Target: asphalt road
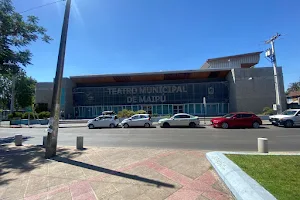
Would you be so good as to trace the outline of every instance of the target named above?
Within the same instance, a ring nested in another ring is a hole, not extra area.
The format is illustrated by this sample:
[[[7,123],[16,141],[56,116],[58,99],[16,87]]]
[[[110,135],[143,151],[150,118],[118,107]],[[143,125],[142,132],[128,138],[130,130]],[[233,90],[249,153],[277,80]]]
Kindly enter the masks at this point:
[[[90,130],[85,127],[79,128],[59,128],[58,145],[65,146],[75,146],[76,142],[76,136],[84,136],[84,146],[110,147],[140,147],[163,148],[174,148],[210,150],[243,151],[257,151],[257,137],[267,137],[269,140],[269,147],[270,151],[300,151],[300,128],[294,128],[288,129],[279,127],[265,126],[259,129],[230,129],[226,130],[222,129],[217,129],[207,126],[208,127],[196,128],[169,128],[165,129],[157,127],[158,128],[130,128],[126,129],[122,128],[108,129],[96,129]],[[45,129],[41,128],[0,128],[0,144],[12,141],[11,137],[17,134],[22,134],[25,139],[25,144],[42,144],[42,136],[46,135]]]

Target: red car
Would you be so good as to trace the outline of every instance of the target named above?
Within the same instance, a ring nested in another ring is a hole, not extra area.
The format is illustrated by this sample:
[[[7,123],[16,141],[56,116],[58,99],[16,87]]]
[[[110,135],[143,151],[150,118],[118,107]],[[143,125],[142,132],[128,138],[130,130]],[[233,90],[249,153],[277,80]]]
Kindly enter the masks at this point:
[[[217,118],[213,118],[211,121],[213,127],[218,128],[223,128],[225,129],[235,127],[243,127],[248,128],[250,127],[255,128],[259,128],[262,123],[261,119],[254,114],[252,113],[243,112],[240,112],[236,113],[231,113],[226,115],[222,117]]]

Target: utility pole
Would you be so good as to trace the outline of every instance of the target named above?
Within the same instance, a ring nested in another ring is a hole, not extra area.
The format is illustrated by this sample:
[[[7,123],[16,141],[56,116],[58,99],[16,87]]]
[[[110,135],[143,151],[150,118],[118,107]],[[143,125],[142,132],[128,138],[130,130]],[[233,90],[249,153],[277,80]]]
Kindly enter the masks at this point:
[[[52,95],[51,113],[49,123],[48,133],[47,138],[47,143],[46,147],[45,158],[50,158],[56,155],[57,144],[58,130],[59,125],[60,107],[60,102],[61,90],[63,74],[64,63],[65,57],[66,45],[68,28],[70,11],[71,1],[72,0],[66,0],[66,5],[62,30],[59,50],[57,66],[56,70],[56,74],[54,82],[53,97]]]
[[[267,44],[271,44],[271,49],[268,49],[266,53],[266,56],[270,58],[273,65],[274,75],[275,90],[276,96],[276,102],[277,112],[278,114],[282,113],[281,96],[279,88],[278,78],[277,67],[277,63],[276,59],[275,48],[274,43],[277,38],[281,36],[281,34],[275,33],[277,34],[273,36],[268,40],[264,42]]]

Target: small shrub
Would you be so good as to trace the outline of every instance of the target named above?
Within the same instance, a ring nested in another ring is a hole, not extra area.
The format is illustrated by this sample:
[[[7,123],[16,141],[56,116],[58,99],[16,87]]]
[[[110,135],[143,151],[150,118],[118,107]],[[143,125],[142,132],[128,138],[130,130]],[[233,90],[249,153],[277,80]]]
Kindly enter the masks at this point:
[[[32,112],[25,112],[24,114],[23,112],[22,119],[28,119],[28,115],[29,115],[29,119],[34,119],[34,116]]]
[[[134,113],[136,114],[146,114],[148,113],[144,110],[139,110]]]
[[[8,119],[11,120],[12,120],[14,116],[13,116],[12,112],[11,114],[8,114]]]
[[[46,111],[42,111],[44,112],[40,112],[38,115],[39,119],[46,119],[50,117],[50,112]]]
[[[264,109],[263,107],[263,115],[270,115],[274,114],[274,113],[273,109],[269,107],[265,107]]]

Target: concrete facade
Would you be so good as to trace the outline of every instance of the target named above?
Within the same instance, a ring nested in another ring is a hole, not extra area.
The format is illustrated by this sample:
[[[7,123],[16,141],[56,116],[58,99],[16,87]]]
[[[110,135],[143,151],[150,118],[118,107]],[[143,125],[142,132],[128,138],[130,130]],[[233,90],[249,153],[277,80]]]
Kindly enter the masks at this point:
[[[63,78],[62,83],[61,104],[61,110],[64,111],[65,115],[64,117],[67,118],[73,118],[73,87],[75,87],[74,83],[68,78]],[[42,103],[46,103],[48,106],[48,110],[52,109],[51,108],[51,104],[54,84],[50,82],[41,82],[36,84],[35,99],[35,103],[37,104]]]
[[[227,81],[228,79],[230,89],[229,100],[229,108],[231,112],[240,111],[250,111],[256,113],[262,113],[264,107],[272,107],[272,105],[276,103],[275,92],[274,73],[272,67],[265,67],[263,68],[242,68],[232,69],[227,76]],[[278,68],[278,75],[281,97],[281,103],[283,106],[282,110],[286,110],[286,100],[284,89],[283,79],[282,68]]]
[[[50,110],[52,98],[53,90],[53,83],[51,82],[39,82],[36,84],[35,95],[35,102],[36,104],[43,103],[47,103],[48,105],[48,110]]]

